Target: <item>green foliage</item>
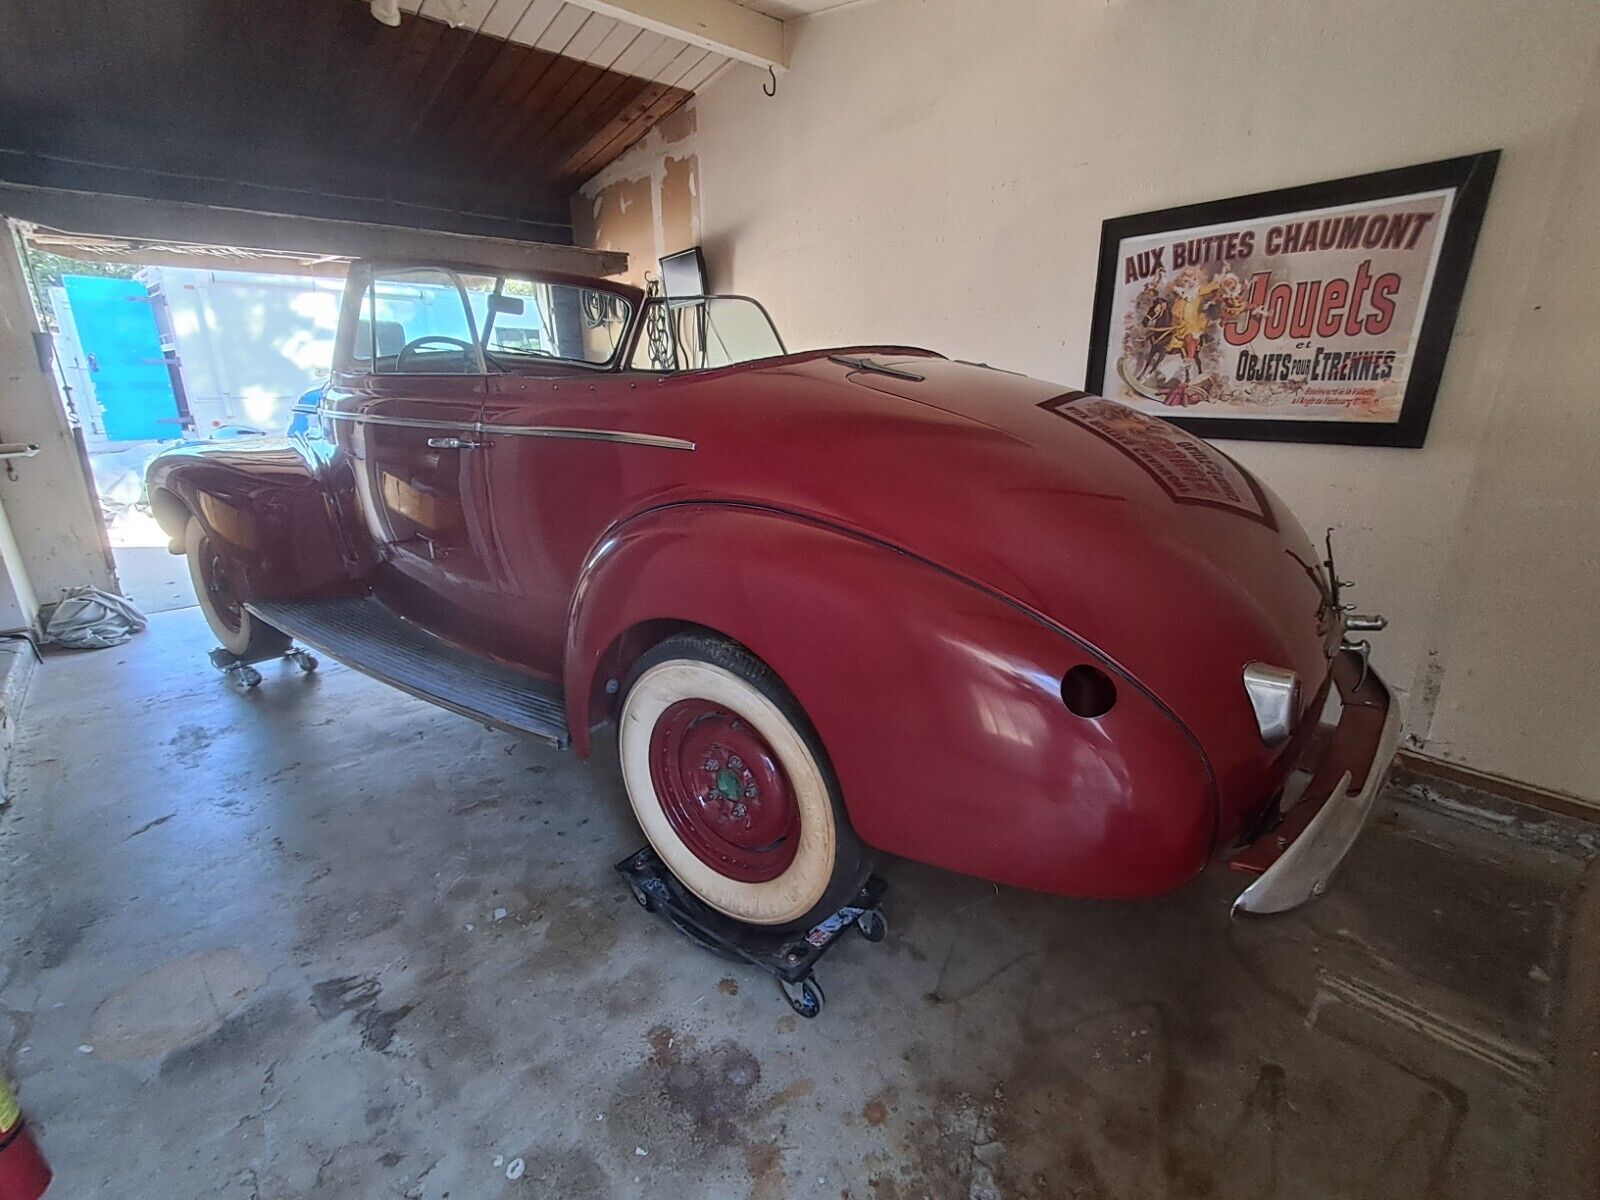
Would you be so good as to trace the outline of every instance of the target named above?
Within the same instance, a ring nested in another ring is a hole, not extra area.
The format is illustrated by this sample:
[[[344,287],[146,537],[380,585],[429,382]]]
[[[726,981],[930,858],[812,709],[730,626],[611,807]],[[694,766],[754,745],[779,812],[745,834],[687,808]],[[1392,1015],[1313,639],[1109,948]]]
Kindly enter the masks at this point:
[[[44,325],[52,331],[59,330],[60,324],[50,302],[49,288],[62,285],[63,275],[75,275],[120,278],[133,278],[141,268],[138,264],[93,262],[70,258],[37,249],[23,239],[19,239],[25,266],[25,272],[37,312],[41,315]]]

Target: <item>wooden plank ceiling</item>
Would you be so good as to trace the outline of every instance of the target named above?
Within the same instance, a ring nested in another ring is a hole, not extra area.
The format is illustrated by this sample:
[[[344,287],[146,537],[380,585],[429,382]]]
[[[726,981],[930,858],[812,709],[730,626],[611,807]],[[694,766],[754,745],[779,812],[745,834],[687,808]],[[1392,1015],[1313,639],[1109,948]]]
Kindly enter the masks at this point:
[[[576,187],[635,143],[724,66],[723,55],[556,0],[449,0],[415,0],[397,29],[375,22],[363,0],[7,0],[0,4],[0,181],[507,237],[569,241],[568,197]]]
[[[448,139],[469,133],[494,158],[511,160],[526,181],[548,180],[569,193],[631,146],[729,62],[726,56],[610,18],[565,0],[402,0],[401,8],[412,14],[397,32],[410,43],[397,50],[398,67],[413,94],[423,90],[422,81],[431,80],[435,91],[420,117]]]

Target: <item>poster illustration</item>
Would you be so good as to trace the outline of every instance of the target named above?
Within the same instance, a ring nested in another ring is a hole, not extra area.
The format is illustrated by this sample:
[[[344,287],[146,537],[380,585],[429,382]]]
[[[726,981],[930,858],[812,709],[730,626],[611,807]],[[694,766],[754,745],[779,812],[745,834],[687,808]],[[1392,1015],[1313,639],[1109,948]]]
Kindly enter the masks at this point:
[[[1423,441],[1497,155],[1491,154],[1105,222],[1087,386],[1102,395],[1208,436],[1419,446]]]

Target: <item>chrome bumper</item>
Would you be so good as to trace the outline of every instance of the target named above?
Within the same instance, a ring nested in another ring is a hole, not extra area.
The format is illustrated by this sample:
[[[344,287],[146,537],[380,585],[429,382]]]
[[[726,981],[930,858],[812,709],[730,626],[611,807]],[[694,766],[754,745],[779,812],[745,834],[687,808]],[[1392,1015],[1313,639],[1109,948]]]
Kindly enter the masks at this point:
[[[1340,863],[1354,845],[1387,778],[1402,732],[1399,706],[1375,671],[1365,671],[1356,656],[1344,651],[1334,665],[1334,679],[1344,707],[1334,737],[1302,800],[1292,808],[1278,826],[1235,855],[1230,866],[1259,876],[1234,902],[1232,914],[1264,915],[1288,911],[1322,894]]]

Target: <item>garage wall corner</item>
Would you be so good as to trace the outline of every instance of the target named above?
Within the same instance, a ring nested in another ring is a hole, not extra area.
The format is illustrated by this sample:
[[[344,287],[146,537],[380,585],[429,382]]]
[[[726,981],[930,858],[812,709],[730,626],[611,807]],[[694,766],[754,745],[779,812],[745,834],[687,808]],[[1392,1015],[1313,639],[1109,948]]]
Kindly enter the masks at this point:
[[[630,256],[626,281],[644,287],[647,275],[657,273],[659,258],[699,244],[701,232],[696,106],[692,100],[658,124],[640,143],[587,183],[572,197],[572,218],[575,244],[593,249],[625,251]]]
[[[1600,654],[1593,598],[1600,589],[1600,417],[1587,381],[1594,368],[1592,342],[1577,332],[1596,317],[1595,289],[1600,268],[1600,59],[1596,54],[1578,113],[1554,144],[1555,161],[1548,207],[1524,231],[1533,271],[1516,316],[1516,340],[1508,353],[1437,606],[1442,622],[1437,699],[1424,740],[1429,753],[1516,780],[1535,782],[1580,798],[1600,799],[1600,740],[1593,736]]]

